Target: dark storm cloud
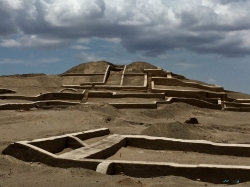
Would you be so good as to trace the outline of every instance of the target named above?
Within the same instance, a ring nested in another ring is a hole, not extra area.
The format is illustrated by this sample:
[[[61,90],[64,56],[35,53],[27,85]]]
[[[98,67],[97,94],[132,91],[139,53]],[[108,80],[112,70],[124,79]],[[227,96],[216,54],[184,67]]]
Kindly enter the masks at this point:
[[[9,35],[17,32],[17,28],[10,12],[8,12],[8,7],[5,6],[4,2],[1,2],[0,0],[0,36],[3,35]]]
[[[250,25],[249,16],[250,2],[243,0],[203,0],[199,1],[187,0],[178,0],[180,1],[169,0],[168,3],[158,0],[153,1],[147,0],[129,0],[125,1],[97,0],[91,1],[85,0],[81,1],[67,0],[62,1],[58,0],[18,0],[14,1],[8,0],[0,0],[0,15],[4,20],[0,26],[0,34],[2,37],[1,47],[62,47],[67,45],[73,40],[80,38],[116,38],[120,39],[121,43],[129,52],[134,53],[140,51],[145,56],[153,57],[165,53],[166,51],[178,48],[182,48],[193,51],[197,53],[218,54],[229,57],[250,55]],[[20,38],[14,39],[5,39],[4,35],[14,33],[21,34]]]

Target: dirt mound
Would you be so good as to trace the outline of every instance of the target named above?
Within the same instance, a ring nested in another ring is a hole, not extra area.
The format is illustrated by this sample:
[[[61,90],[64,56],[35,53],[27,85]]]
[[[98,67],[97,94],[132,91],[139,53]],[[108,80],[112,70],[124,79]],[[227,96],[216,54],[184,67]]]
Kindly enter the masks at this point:
[[[114,65],[109,62],[105,61],[99,61],[95,62],[89,62],[80,64],[72,68],[65,72],[66,73],[105,73],[106,70],[108,65]]]
[[[142,116],[149,117],[154,119],[161,118],[174,118],[177,116],[178,116],[190,113],[190,115],[192,111],[197,109],[198,108],[184,103],[174,103],[170,105],[164,105],[163,107],[159,108],[156,110],[144,110],[140,112],[140,116]]]
[[[126,178],[121,180],[120,179],[117,183],[120,185],[125,186],[133,186],[140,187],[144,186],[141,181],[135,181],[130,178]]]
[[[202,132],[200,129],[195,126],[187,124],[184,124],[178,121],[170,123],[167,124],[163,123],[160,123],[152,125],[143,131],[142,132],[143,135],[155,136],[160,137],[164,137],[180,139],[203,139]]]
[[[146,62],[141,62],[137,61],[139,62],[134,62],[126,66],[126,72],[141,73],[145,72],[144,71],[144,69],[157,69],[157,67],[150,64]]]
[[[231,91],[227,91],[227,96],[228,98],[237,99],[250,99],[250,95],[248,94],[237,92]]]
[[[87,105],[78,105],[66,108],[69,110],[75,110],[82,111],[86,112],[91,111],[99,112],[108,116],[114,117],[119,116],[121,115],[120,111],[114,107],[110,105],[107,103],[97,103],[99,104]]]
[[[47,74],[41,73],[32,73],[28,74],[21,74],[7,75],[1,75],[0,77],[35,77],[40,76],[44,76]]]

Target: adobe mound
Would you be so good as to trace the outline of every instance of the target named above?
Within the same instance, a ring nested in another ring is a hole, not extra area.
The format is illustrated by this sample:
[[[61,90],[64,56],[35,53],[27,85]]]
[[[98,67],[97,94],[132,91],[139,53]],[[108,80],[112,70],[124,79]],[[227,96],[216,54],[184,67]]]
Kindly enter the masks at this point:
[[[198,108],[194,106],[188,104],[182,103],[174,103],[170,105],[166,105],[162,107],[157,109],[158,110],[144,110],[139,112],[139,115],[142,116],[149,117],[154,119],[161,118],[168,118],[170,119],[181,116],[185,114],[191,114],[192,111],[196,111]]]
[[[193,140],[202,138],[200,130],[197,128],[196,127],[181,123],[182,122],[177,121],[175,122],[169,123],[167,124],[163,123],[159,123],[152,125],[143,131],[142,132],[143,135],[155,136],[160,137],[174,138],[179,139],[193,139]]]
[[[121,180],[116,183],[123,186],[129,186],[140,187],[144,185],[139,181],[132,180],[131,178],[125,178]]]
[[[100,103],[91,105],[79,105],[73,106],[68,108],[68,110],[76,110],[85,112],[94,111],[99,113],[99,112],[106,115],[116,117],[114,116],[118,116],[120,115],[120,111],[118,109],[107,103],[103,102],[104,103]]]
[[[142,62],[138,61],[139,62],[134,62],[128,65],[127,64],[126,71],[126,72],[131,73],[143,73],[144,71],[144,69],[157,69],[157,67],[150,64],[146,62]]]
[[[80,64],[66,71],[65,73],[105,73],[106,70],[108,65],[113,65],[109,62],[105,61],[98,61],[96,62],[89,62]]]

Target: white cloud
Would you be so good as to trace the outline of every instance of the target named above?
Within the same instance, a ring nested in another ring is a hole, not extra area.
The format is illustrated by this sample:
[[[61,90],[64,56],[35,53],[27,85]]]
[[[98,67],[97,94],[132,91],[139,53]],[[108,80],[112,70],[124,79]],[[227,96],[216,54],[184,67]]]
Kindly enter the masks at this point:
[[[8,39],[10,40],[3,40],[0,44],[1,47],[5,47],[9,48],[16,47],[20,47],[21,46],[20,43],[13,39]]]
[[[92,61],[98,61],[102,59],[98,57],[94,54],[92,53],[88,53],[82,52],[76,56],[76,58],[87,62]]]
[[[189,63],[178,63],[175,65],[186,69],[189,68],[194,68],[200,65]]]
[[[14,47],[25,47],[29,48],[36,47],[60,47],[66,44],[67,42],[66,40],[58,39],[42,38],[38,36],[34,35],[30,35],[32,36],[25,36],[15,39],[16,40],[12,39],[3,40],[0,44],[1,47],[5,47],[9,48]]]
[[[122,42],[121,41],[121,39],[119,38],[97,38],[108,42],[119,44],[118,43]]]
[[[90,43],[90,39],[86,38],[81,38],[77,40],[78,43],[89,44]]]
[[[69,48],[71,48],[79,50],[87,50],[91,48],[85,46],[79,45],[74,45]]]
[[[207,80],[210,82],[214,82],[212,83],[216,82],[216,80],[211,78],[212,79]]]
[[[42,64],[55,63],[60,61],[60,59],[58,58],[46,58],[31,60],[26,60],[12,59],[8,59],[4,58],[6,59],[0,59],[0,64],[11,64],[16,65],[14,64],[18,65],[16,64],[31,65]]]

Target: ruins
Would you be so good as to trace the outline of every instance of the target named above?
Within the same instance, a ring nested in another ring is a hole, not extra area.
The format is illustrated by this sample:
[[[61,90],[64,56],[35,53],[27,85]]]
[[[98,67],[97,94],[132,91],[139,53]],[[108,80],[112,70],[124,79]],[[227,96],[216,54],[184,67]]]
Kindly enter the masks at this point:
[[[72,130],[76,133],[68,133],[30,140],[22,140],[11,143],[3,149],[2,154],[9,155],[21,160],[29,162],[39,162],[50,166],[63,168],[76,167],[84,168],[108,175],[117,175],[122,174],[133,177],[146,178],[171,175],[184,177],[194,180],[198,179],[202,181],[214,183],[223,183],[224,179],[240,178],[241,182],[250,181],[250,168],[249,164],[250,144],[224,143],[217,143],[200,138],[195,140],[189,139],[129,134],[121,134],[113,133],[104,125],[112,119],[112,116],[104,121],[103,128],[93,128],[79,132]],[[241,113],[250,112],[250,97],[242,97],[234,92],[226,90],[223,87],[189,79],[185,77],[144,62],[137,62],[127,65],[117,65],[104,61],[81,64],[59,75],[40,75],[36,78],[34,74],[29,78],[29,74],[24,78],[19,76],[17,81],[9,81],[12,77],[3,77],[2,87],[0,89],[0,110],[12,110],[27,111],[35,109],[39,110],[62,109],[77,106],[92,106],[105,103],[117,109],[142,109],[157,110],[161,107],[169,106],[175,103],[184,103],[199,108],[217,111],[233,111]],[[171,161],[165,156],[156,156],[159,152],[166,153],[163,151],[174,151],[173,156],[177,158],[179,154],[183,154],[183,159],[178,162]],[[149,155],[146,160],[134,160],[121,151],[125,148],[127,152],[133,152],[135,159],[138,153]],[[243,165],[227,161],[224,157],[237,156]],[[34,85],[29,89],[21,89],[21,85]],[[201,157],[205,161],[200,163],[193,158]],[[219,165],[214,159],[220,160]],[[19,79],[23,79],[20,86]],[[47,92],[42,88],[46,87]]]

